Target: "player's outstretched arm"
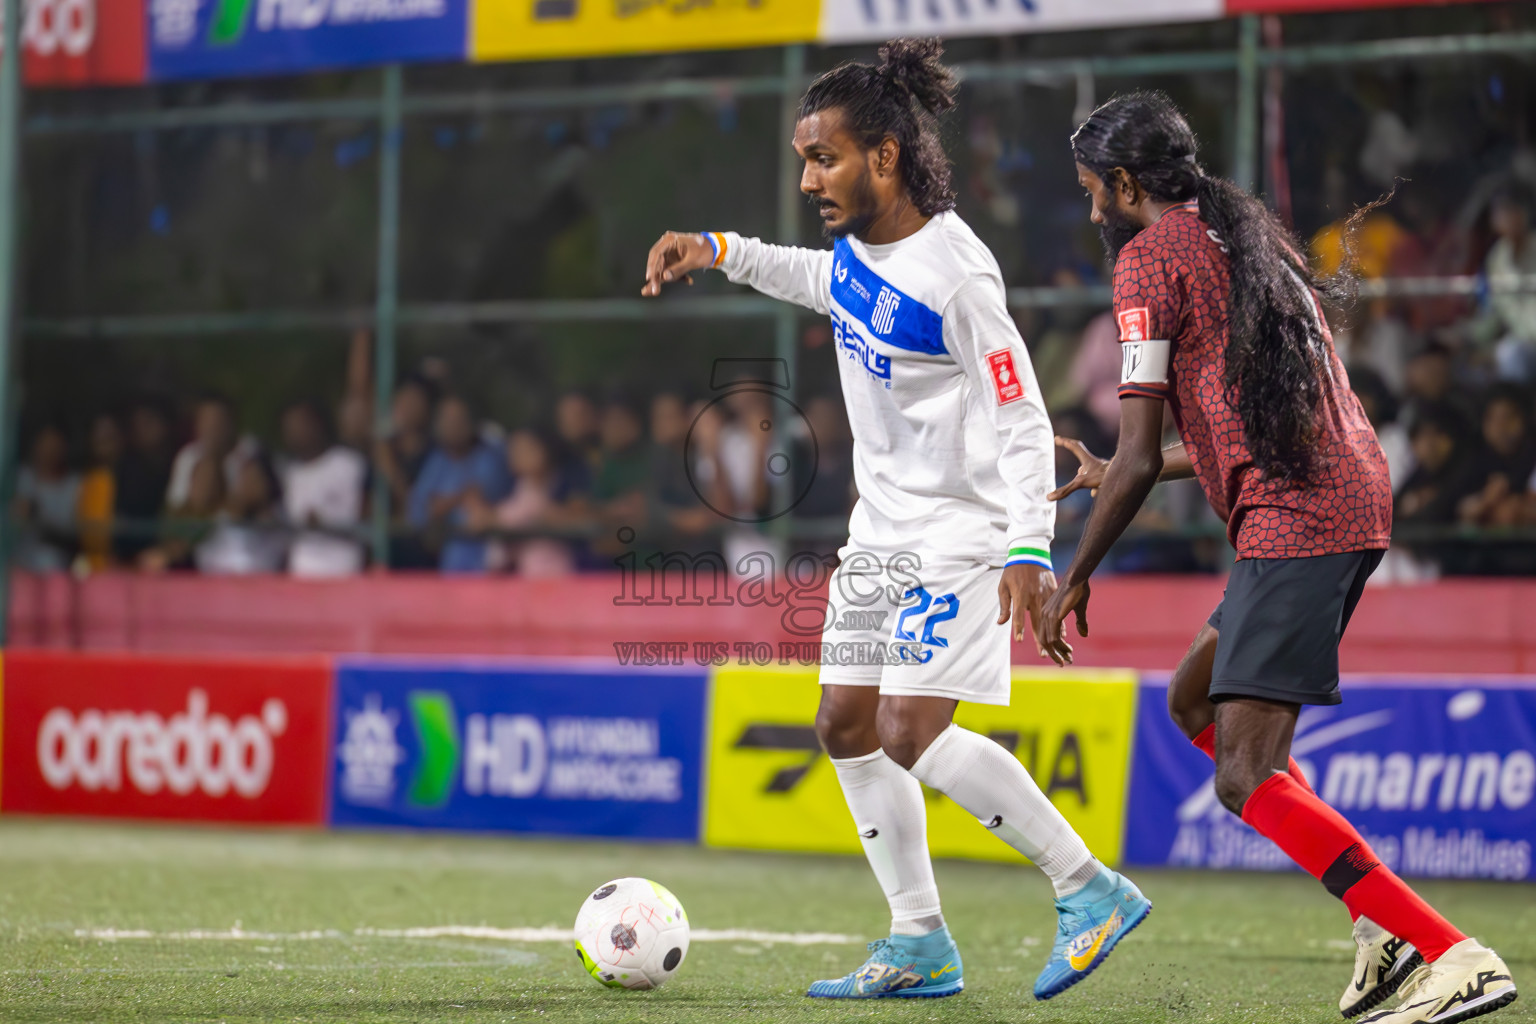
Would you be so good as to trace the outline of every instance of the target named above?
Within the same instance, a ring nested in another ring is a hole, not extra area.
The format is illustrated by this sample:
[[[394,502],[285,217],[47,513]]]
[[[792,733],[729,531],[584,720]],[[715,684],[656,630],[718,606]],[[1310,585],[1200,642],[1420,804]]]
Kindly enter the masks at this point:
[[[1101,483],[1095,509],[1059,589],[1051,597],[1036,622],[1037,644],[1060,663],[1070,662],[1070,652],[1064,661],[1057,653],[1063,643],[1063,623],[1068,614],[1075,614],[1079,635],[1088,636],[1086,612],[1091,574],[1135,516],[1163,469],[1163,454],[1160,446],[1163,408],[1162,398],[1124,396],[1121,400],[1121,433],[1115,457],[1107,463]]]
[[[1047,495],[1050,501],[1059,501],[1078,490],[1089,489],[1092,496],[1096,497],[1111,461],[1094,456],[1079,439],[1055,436],[1055,445],[1071,452],[1079,460],[1079,468],[1073,479]],[[1157,479],[1158,483],[1192,478],[1195,474],[1184,443],[1180,440],[1162,450],[1163,467]]]
[[[652,297],[659,296],[663,284],[681,280],[692,285],[692,271],[705,269],[714,265],[717,258],[715,248],[702,234],[668,231],[652,246],[647,259],[643,296]]]
[[[769,244],[731,232],[710,232],[697,233],[667,232],[650,250],[642,296],[658,296],[663,285],[680,280],[692,284],[691,272],[708,268],[720,269],[733,283],[746,284],[769,297],[797,304],[823,314],[830,312],[831,294],[832,251]]]

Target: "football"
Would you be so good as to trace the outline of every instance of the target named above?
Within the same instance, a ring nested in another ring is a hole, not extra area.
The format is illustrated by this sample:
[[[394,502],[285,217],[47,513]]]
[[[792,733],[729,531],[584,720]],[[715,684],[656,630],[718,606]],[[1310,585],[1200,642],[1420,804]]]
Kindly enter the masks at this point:
[[[575,923],[575,948],[585,970],[598,982],[608,987],[640,990],[656,988],[672,977],[685,959],[689,944],[689,927],[683,907],[667,888],[647,879],[630,877],[617,879],[598,887],[583,901]]]

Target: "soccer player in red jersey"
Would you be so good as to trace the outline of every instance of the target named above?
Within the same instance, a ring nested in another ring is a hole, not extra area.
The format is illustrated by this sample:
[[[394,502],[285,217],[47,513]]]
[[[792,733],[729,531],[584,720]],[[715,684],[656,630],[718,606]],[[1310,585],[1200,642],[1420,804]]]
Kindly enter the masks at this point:
[[[1063,662],[1063,624],[1069,613],[1085,637],[1090,576],[1158,480],[1197,477],[1238,553],[1223,600],[1193,643],[1170,689],[1170,711],[1189,737],[1216,762],[1215,792],[1226,807],[1272,841],[1344,903],[1356,920],[1361,982],[1352,983],[1339,1007],[1349,1017],[1398,993],[1399,1005],[1363,1019],[1381,1024],[1462,1021],[1506,1006],[1517,995],[1507,967],[1495,953],[1463,934],[1381,863],[1354,827],[1313,793],[1288,755],[1300,704],[1338,704],[1338,644],[1366,583],[1390,542],[1392,495],[1385,459],[1335,352],[1317,297],[1318,288],[1293,239],[1259,201],[1229,181],[1205,174],[1196,161],[1196,139],[1180,111],[1160,92],[1115,97],[1092,113],[1071,138],[1077,170],[1114,267],[1113,304],[1123,350],[1120,438],[1114,458],[1105,463],[1063,438],[1084,463],[1079,475],[1052,496],[1095,487],[1097,500],[1072,564],[1036,623],[1038,646]],[[1171,408],[1182,442],[1161,449],[1164,403]]]

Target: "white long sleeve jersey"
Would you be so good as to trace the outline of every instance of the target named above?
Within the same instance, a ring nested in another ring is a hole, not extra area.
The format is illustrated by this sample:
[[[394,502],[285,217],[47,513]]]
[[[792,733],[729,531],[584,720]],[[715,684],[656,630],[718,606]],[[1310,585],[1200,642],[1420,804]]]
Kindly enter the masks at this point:
[[[1049,566],[1056,510],[1046,497],[1054,482],[1053,436],[1027,351],[1007,310],[1001,273],[990,251],[955,213],[945,211],[905,240],[870,246],[850,237],[838,240],[831,251],[778,246],[730,233],[711,233],[728,279],[831,316],[844,396],[854,441],[854,475],[859,497],[851,516],[849,548],[883,557],[907,550],[926,558],[972,560],[996,566],[1023,563]]]

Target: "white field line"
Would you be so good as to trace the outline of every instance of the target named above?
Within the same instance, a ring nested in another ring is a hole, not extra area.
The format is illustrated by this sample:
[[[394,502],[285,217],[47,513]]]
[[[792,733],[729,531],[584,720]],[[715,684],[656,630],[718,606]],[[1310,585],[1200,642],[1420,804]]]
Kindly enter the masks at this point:
[[[238,926],[225,930],[195,930],[163,932],[145,930],[105,928],[73,930],[75,937],[105,941],[271,941],[278,942],[332,940],[355,938],[401,939],[426,939],[454,937],[516,942],[571,942],[574,936],[570,930],[550,927],[499,928],[487,926],[450,925],[396,929],[357,928],[351,931],[321,930],[284,933],[246,930]],[[853,944],[863,941],[860,937],[830,932],[790,933],[739,929],[693,929],[690,934],[691,942],[747,942],[796,945]]]

